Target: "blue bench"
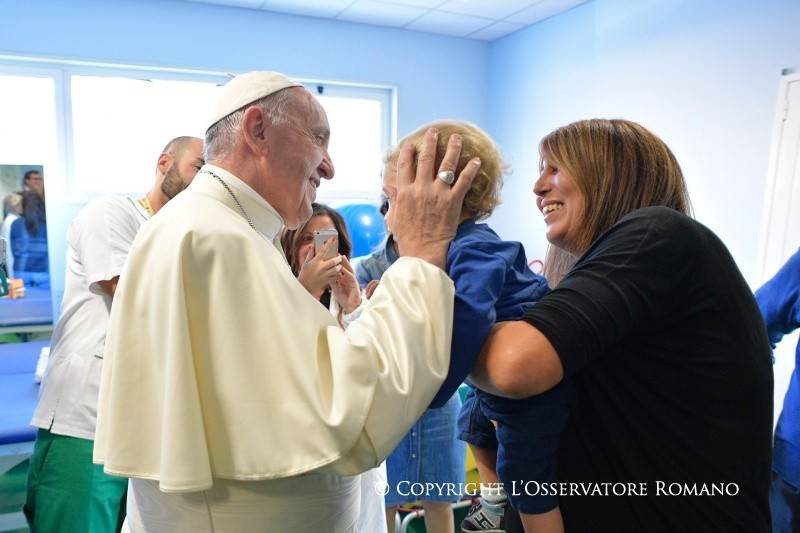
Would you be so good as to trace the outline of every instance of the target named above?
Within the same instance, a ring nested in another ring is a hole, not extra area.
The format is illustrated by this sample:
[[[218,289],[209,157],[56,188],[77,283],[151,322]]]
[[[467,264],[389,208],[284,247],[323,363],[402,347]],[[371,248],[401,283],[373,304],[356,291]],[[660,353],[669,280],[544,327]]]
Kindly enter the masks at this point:
[[[52,299],[50,290],[37,287],[28,287],[24,298],[18,299],[0,298],[0,333],[21,333],[44,332],[52,331],[53,325]]]
[[[35,369],[41,349],[49,345],[49,340],[23,343],[0,344],[0,419],[0,475],[28,457],[32,451],[37,429],[29,424],[38,400],[39,386],[34,380]]]

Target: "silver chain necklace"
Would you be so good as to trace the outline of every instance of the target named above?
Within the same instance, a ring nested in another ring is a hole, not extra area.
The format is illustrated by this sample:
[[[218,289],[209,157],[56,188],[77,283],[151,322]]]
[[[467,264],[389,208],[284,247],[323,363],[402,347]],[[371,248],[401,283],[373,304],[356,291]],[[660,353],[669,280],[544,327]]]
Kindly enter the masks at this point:
[[[245,219],[251,228],[258,233],[259,233],[254,224],[241,204],[227,183],[215,173],[207,169],[203,169],[198,173],[204,173],[209,175],[216,179],[224,188],[233,200],[243,215]]]

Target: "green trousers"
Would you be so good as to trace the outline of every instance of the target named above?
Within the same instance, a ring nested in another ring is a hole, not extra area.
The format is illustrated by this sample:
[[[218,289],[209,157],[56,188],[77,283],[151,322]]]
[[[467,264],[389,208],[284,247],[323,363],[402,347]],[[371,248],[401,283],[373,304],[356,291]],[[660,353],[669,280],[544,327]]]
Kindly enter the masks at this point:
[[[32,533],[114,533],[120,531],[126,512],[125,507],[128,479],[106,475],[101,466],[92,463],[93,441],[89,440],[53,434],[47,430],[39,429],[30,463],[27,484],[27,498],[23,509]]]

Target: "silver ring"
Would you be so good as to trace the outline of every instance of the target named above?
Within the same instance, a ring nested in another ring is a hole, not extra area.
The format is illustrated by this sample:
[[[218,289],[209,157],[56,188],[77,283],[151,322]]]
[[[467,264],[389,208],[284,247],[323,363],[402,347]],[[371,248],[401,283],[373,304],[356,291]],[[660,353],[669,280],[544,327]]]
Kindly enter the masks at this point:
[[[446,171],[441,171],[437,174],[437,178],[441,180],[448,185],[452,185],[455,180],[455,176],[454,172],[449,170],[444,170]]]

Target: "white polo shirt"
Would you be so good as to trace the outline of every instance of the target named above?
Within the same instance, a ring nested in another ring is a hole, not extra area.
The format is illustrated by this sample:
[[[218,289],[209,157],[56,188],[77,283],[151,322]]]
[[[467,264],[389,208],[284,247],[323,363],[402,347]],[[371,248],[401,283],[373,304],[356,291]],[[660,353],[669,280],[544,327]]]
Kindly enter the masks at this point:
[[[78,213],[67,233],[68,246],[66,262],[65,288],[60,317],[52,335],[50,360],[41,387],[39,402],[31,423],[37,427],[49,430],[55,434],[93,440],[95,434],[97,407],[102,365],[102,358],[112,299],[100,289],[99,283],[120,275],[127,256],[138,230],[150,216],[136,199],[119,196],[107,196],[92,201]]]

